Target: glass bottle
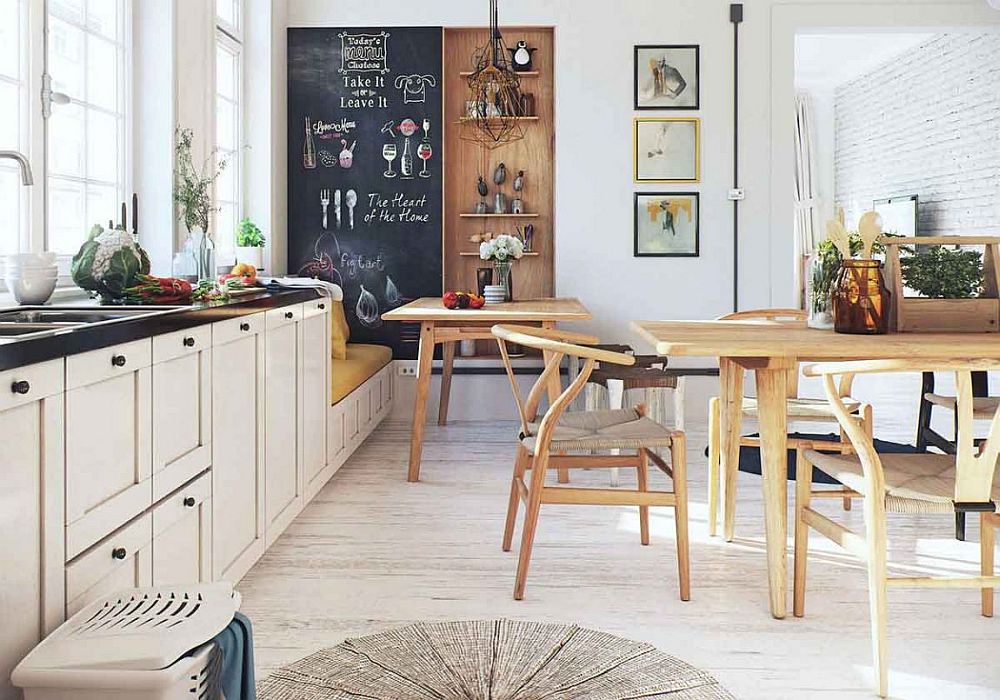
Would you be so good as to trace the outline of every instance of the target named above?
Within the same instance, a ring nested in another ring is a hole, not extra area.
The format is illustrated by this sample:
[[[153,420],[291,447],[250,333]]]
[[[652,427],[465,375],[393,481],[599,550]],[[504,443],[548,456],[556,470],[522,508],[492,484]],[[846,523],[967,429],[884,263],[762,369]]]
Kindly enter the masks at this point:
[[[839,333],[856,334],[883,334],[888,332],[890,301],[891,296],[885,284],[881,269],[881,261],[869,259],[849,259],[842,262],[836,280],[832,296],[833,306],[834,330]]]
[[[807,278],[808,318],[807,323],[809,327],[820,329],[830,329],[834,327],[832,308],[832,297],[833,285],[839,269],[836,261],[825,260],[823,256],[815,252],[810,258],[808,268]]]
[[[303,149],[303,167],[306,169],[315,169],[317,164],[316,161],[316,151],[315,144],[312,132],[311,121],[309,117],[305,117],[305,139]]]

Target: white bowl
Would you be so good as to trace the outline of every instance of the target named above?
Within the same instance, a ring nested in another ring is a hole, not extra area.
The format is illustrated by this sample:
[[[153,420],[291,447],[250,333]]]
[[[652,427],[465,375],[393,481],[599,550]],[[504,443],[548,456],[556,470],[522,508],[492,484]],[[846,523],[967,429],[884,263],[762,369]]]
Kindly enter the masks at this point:
[[[24,305],[37,305],[44,304],[51,296],[55,289],[58,279],[54,277],[47,279],[30,279],[8,276],[5,281],[9,289],[18,303]]]
[[[57,254],[53,252],[45,252],[41,253],[34,253],[12,254],[6,255],[4,259],[8,265],[29,266],[47,266],[56,264],[57,260]]]
[[[59,272],[58,268],[35,269],[15,269],[7,268],[3,277],[15,277],[29,279],[46,279],[58,277]]]

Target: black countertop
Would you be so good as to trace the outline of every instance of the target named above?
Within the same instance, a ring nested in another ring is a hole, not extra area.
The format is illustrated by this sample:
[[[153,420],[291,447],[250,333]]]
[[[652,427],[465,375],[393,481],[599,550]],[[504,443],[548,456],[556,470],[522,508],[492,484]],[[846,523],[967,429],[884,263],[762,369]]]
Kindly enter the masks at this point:
[[[317,289],[285,289],[235,297],[227,301],[192,305],[188,308],[136,318],[129,318],[94,326],[84,325],[41,337],[0,343],[0,371],[7,370],[49,360],[210,323],[221,321],[270,309],[311,301],[321,296]],[[96,302],[85,300],[51,304],[51,308],[69,307],[76,308],[93,306],[100,309]]]

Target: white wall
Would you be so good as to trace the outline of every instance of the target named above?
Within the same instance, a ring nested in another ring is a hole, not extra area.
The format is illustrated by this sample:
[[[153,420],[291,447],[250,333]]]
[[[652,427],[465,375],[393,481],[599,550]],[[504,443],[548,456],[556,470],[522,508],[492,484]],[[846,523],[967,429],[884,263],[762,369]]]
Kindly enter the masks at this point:
[[[1000,227],[1000,32],[939,35],[884,65],[836,89],[836,183],[838,204],[844,207],[848,222],[856,222],[874,199],[911,194],[920,196],[918,231],[928,235],[997,235]]]

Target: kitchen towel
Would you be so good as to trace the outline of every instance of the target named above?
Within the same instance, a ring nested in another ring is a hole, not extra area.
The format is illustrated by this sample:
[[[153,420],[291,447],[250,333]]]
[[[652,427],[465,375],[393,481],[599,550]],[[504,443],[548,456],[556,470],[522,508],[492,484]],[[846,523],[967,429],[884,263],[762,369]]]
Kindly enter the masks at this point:
[[[334,301],[343,301],[343,292],[340,286],[336,284],[313,278],[303,277],[268,277],[262,276],[258,278],[259,282],[269,287],[298,288],[313,288],[318,290],[324,295]]]
[[[254,673],[252,626],[250,620],[240,612],[236,612],[232,621],[213,641],[218,645],[223,654],[219,685],[224,700],[255,700],[256,696]]]

